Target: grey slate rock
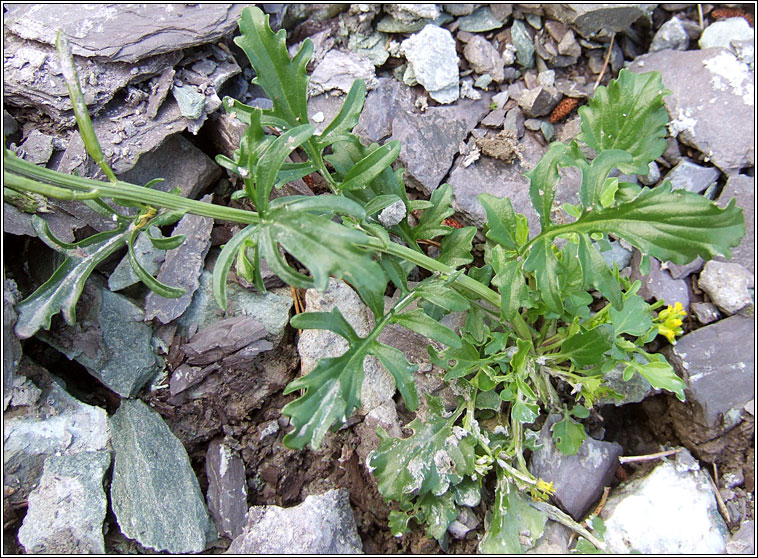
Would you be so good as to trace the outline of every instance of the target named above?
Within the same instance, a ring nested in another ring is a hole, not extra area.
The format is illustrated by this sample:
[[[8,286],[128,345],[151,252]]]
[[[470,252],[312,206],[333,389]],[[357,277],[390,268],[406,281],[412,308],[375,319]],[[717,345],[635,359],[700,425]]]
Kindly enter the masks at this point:
[[[392,138],[400,141],[402,146],[398,161],[406,168],[406,178],[416,182],[424,192],[429,194],[438,187],[442,180],[446,176],[459,149],[460,143],[489,111],[490,94],[485,92],[479,101],[462,100],[450,107],[429,107],[425,113],[417,114],[402,112],[396,115],[392,122]]]
[[[455,46],[455,40],[448,30],[432,25],[427,25],[419,32],[402,42],[400,49],[408,61],[408,66],[414,74],[416,79],[424,88],[432,98],[442,104],[451,103],[458,99],[459,93],[458,81],[459,77],[458,58]]]
[[[600,515],[604,521],[606,529],[604,539],[611,553],[620,554],[635,551],[645,554],[716,554],[725,552],[728,531],[718,511],[714,494],[705,473],[685,450],[678,454],[675,462],[665,461],[657,466],[648,476],[631,481],[610,495]]]
[[[527,116],[533,118],[548,115],[558,103],[561,98],[561,94],[553,87],[547,87],[539,86],[522,93],[518,100],[519,105]]]
[[[733,315],[747,306],[752,304],[752,298],[748,289],[749,285],[755,281],[751,273],[739,264],[726,262],[710,261],[705,264],[698,281],[698,286],[706,292],[716,306],[728,315]]]
[[[210,235],[213,224],[213,219],[187,214],[178,223],[173,230],[172,235],[182,234],[186,236],[184,243],[177,248],[168,252],[157,276],[158,280],[169,285],[186,289],[185,294],[178,298],[173,299],[165,298],[151,291],[147,296],[145,306],[145,320],[156,318],[162,323],[167,323],[177,318],[185,311],[192,301],[192,297],[199,284],[198,278],[203,268],[204,260],[210,245]],[[201,201],[209,202],[212,195],[207,195]]]
[[[548,482],[552,482],[556,490],[554,497],[557,503],[576,520],[580,520],[602,493],[604,487],[610,483],[618,466],[618,457],[624,453],[619,443],[598,441],[588,437],[583,442],[575,456],[565,456],[555,447],[550,429],[552,425],[561,420],[560,415],[550,415],[542,428],[539,437],[539,443],[543,445],[533,453],[530,470],[534,475]]]
[[[716,429],[720,424],[720,418],[734,408],[740,408],[754,397],[754,359],[753,352],[745,349],[746,341],[754,338],[754,319],[736,315],[691,332],[678,339],[677,345],[664,348],[663,352],[677,372],[687,383],[687,400],[697,405],[702,411],[703,426]]]
[[[604,32],[608,34],[612,31],[619,32],[626,30],[638,19],[644,17],[649,18],[651,8],[649,4],[547,4],[543,7],[546,17],[569,24],[587,39],[596,33]]]
[[[475,35],[468,42],[463,50],[463,54],[473,70],[479,74],[489,74],[495,82],[501,82],[504,78],[504,62],[501,55],[490,42],[480,35]]]
[[[740,169],[754,164],[754,101],[753,74],[745,63],[739,61],[732,52],[726,49],[708,49],[684,51],[665,50],[642,56],[629,65],[628,70],[639,73],[653,71],[661,72],[663,85],[674,93],[663,98],[671,120],[668,126],[671,135],[678,135],[679,141],[700,151],[710,162],[730,176]]]
[[[231,554],[355,554],[362,553],[362,542],[358,534],[347,491],[341,489],[329,491],[319,496],[311,495],[306,497],[302,504],[289,508],[282,508],[278,506],[254,506],[248,511],[247,522],[244,532],[233,541],[226,553]]]
[[[308,84],[308,96],[314,96],[327,92],[337,90],[347,93],[357,78],[365,82],[367,90],[373,89],[377,84],[373,62],[361,53],[350,51],[330,50],[312,72]]]
[[[743,17],[733,17],[718,21],[715,21],[706,27],[703,31],[698,42],[699,47],[704,50],[709,48],[722,47],[729,48],[731,41],[754,41],[754,30]]]
[[[153,275],[157,273],[165,258],[166,251],[155,247],[146,234],[140,234],[134,244],[134,250],[136,258],[147,272]],[[122,259],[109,277],[108,282],[109,289],[114,292],[118,291],[135,284],[140,281],[133,269],[127,253]],[[150,235],[155,238],[161,238],[162,234],[158,228],[154,226],[150,228]]]
[[[755,529],[754,520],[743,520],[738,531],[734,533],[726,545],[726,552],[729,554],[755,554]]]
[[[355,134],[371,142],[380,142],[392,135],[392,122],[397,115],[403,112],[413,112],[415,97],[411,88],[392,78],[379,78],[377,87],[367,95],[363,110],[360,116],[358,124],[354,130]]]
[[[214,538],[215,531],[205,506],[203,497],[185,449],[158,414],[141,401],[125,399],[110,420],[114,453],[114,463],[111,490],[112,507],[121,530],[126,537],[137,540],[141,545],[155,550],[173,553],[201,553]]]
[[[672,183],[673,189],[682,189],[696,193],[702,193],[717,180],[720,174],[719,170],[713,167],[704,167],[693,162],[686,158],[684,158],[664,177]]]
[[[247,488],[245,466],[239,455],[220,438],[216,438],[210,442],[206,454],[206,459],[205,463],[208,480],[207,501],[209,510],[215,521],[219,534],[234,538],[241,534],[246,524],[247,500]]]
[[[691,304],[691,312],[701,324],[707,325],[720,319],[721,315],[716,306],[711,303],[706,303],[696,302]]]
[[[119,294],[111,292],[101,281],[94,281],[92,277],[87,282],[77,309],[77,324],[73,326],[63,324],[48,331],[40,330],[37,336],[82,365],[93,375],[109,388],[123,397],[132,397],[159,371],[159,360],[152,346],[152,328],[144,323],[142,310],[129,299]]]
[[[213,42],[236,31],[239,17],[244,6],[239,4],[137,5],[114,4],[100,5],[77,4],[73,5],[18,5],[11,7],[5,15],[5,26],[13,33],[23,38],[50,45],[54,44],[57,30],[62,29],[69,38],[73,54],[86,57],[95,57],[132,64],[150,56]]]
[[[534,44],[523,23],[519,20],[515,20],[512,25],[511,29],[511,33],[513,44],[516,48],[518,64],[526,68],[531,68],[534,64]]]
[[[76,125],[65,81],[60,70],[57,53],[54,46],[35,41],[24,40],[10,32],[4,35],[4,101],[11,105],[22,107],[32,107],[43,112],[66,128]],[[117,93],[133,81],[150,76],[178,63],[181,57],[180,51],[145,58],[135,63],[115,62],[75,57],[75,63],[83,89],[84,98],[91,115],[99,114]],[[54,40],[57,31],[53,28],[47,38]],[[10,8],[14,14],[22,8],[19,4]],[[103,138],[98,134],[102,146]]]
[[[135,167],[119,176],[121,180],[139,185],[144,185],[156,178],[165,179],[155,186],[157,190],[168,192],[176,187],[180,189],[182,196],[189,199],[194,199],[208,188],[222,176],[223,170],[208,156],[180,134],[175,134],[164,141],[159,147],[148,153],[143,154],[139,159]]]
[[[105,554],[103,523],[106,515],[107,499],[103,489],[103,478],[111,460],[110,451],[84,452],[72,455],[51,456],[46,459],[38,487],[30,493],[28,500],[28,511],[18,532],[19,541],[28,554]]]
[[[36,129],[31,131],[26,139],[18,148],[17,155],[22,158],[34,164],[41,165],[45,165],[49,160],[53,152],[53,136],[45,134]]]
[[[755,178],[743,175],[733,175],[728,180],[716,204],[723,208],[734,198],[737,206],[742,208],[746,227],[746,233],[738,246],[731,249],[731,257],[730,261],[742,264],[748,270],[755,272]],[[715,259],[721,261],[726,259],[718,255]]]
[[[227,317],[247,316],[263,323],[267,333],[266,339],[277,346],[283,337],[285,328],[289,320],[289,315],[293,302],[288,289],[274,289],[261,293],[232,282],[227,282],[227,308],[226,313],[218,307],[212,292],[212,273],[203,270],[199,278],[199,286],[193,297],[192,302],[181,317],[177,320],[182,334],[187,334],[191,328],[196,327],[201,330]]]
[[[690,299],[686,281],[682,279],[673,279],[667,269],[662,269],[661,264],[657,259],[650,257],[650,269],[648,274],[643,276],[639,270],[641,255],[638,250],[634,250],[631,264],[632,268],[631,281],[641,280],[642,285],[638,294],[647,300],[663,300],[665,304],[673,306],[677,302],[681,303],[685,311],[689,310]]]
[[[225,363],[227,359],[238,360],[234,358],[239,351],[244,351],[245,358],[251,358],[260,352],[273,348],[272,344],[264,339],[267,333],[264,325],[251,317],[243,315],[229,318],[213,323],[192,336],[183,348],[188,364],[200,366],[208,365],[217,362]]]
[[[34,405],[25,409],[25,413],[5,418],[3,428],[4,441],[3,456],[5,496],[13,502],[24,501],[41,476],[45,459],[51,455],[74,454],[89,451],[101,451],[109,448],[110,434],[105,409],[83,403],[70,395],[43,369],[24,357],[19,368],[19,377],[23,374],[33,376],[42,392]]]
[[[470,32],[485,32],[503,27],[503,19],[496,18],[488,6],[482,6],[470,14],[462,17],[458,19],[459,26],[459,30]]]
[[[684,27],[678,17],[672,17],[659,28],[655,35],[649,48],[649,52],[654,52],[665,49],[686,50],[689,44],[689,35]]]

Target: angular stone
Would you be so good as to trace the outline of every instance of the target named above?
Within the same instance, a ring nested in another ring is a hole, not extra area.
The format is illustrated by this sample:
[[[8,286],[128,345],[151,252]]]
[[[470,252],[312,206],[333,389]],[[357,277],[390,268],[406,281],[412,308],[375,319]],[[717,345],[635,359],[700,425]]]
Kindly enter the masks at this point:
[[[115,4],[110,5],[79,4],[74,5],[17,5],[10,7],[5,15],[5,26],[13,33],[22,38],[53,46],[58,29],[62,29],[69,39],[73,54],[86,57],[95,57],[132,64],[150,56],[213,42],[236,31],[243,5],[201,4],[152,6],[148,5]]]
[[[247,486],[245,470],[245,466],[240,456],[219,438],[215,438],[210,443],[206,452],[205,468],[208,479],[207,501],[210,512],[215,521],[219,534],[234,538],[241,534],[246,524],[247,500]]]
[[[752,298],[748,290],[748,286],[755,281],[751,273],[739,264],[715,261],[709,261],[702,270],[697,285],[706,292],[716,306],[729,316],[752,304]]]
[[[49,373],[24,357],[17,373],[32,377],[42,391],[34,405],[11,417],[5,416],[3,433],[4,499],[8,498],[13,503],[24,502],[41,476],[45,459],[51,455],[72,454],[109,449],[110,433],[107,421],[107,415],[104,409],[84,404],[68,394]]]
[[[490,31],[499,28],[503,26],[503,20],[494,16],[489,6],[482,6],[469,15],[461,17],[458,21],[460,30],[475,33]]]
[[[488,74],[498,83],[504,80],[504,62],[500,53],[494,48],[490,42],[480,35],[475,35],[465,46],[463,52],[464,56],[474,71],[480,74]]]
[[[351,34],[348,40],[348,48],[366,57],[376,66],[382,66],[390,56],[386,46],[388,39],[387,34],[376,31],[367,36]]]
[[[515,20],[512,25],[511,30],[512,41],[517,53],[517,60],[519,64],[525,68],[531,68],[534,64],[534,44],[523,23],[519,20]]]
[[[202,270],[205,257],[210,246],[210,235],[213,224],[213,219],[187,214],[178,222],[171,235],[185,234],[186,239],[182,245],[175,249],[168,252],[165,260],[157,276],[158,281],[172,286],[186,289],[185,294],[178,298],[173,299],[165,298],[151,291],[147,296],[145,303],[145,320],[156,318],[162,323],[168,323],[181,315],[191,303],[193,294],[199,285],[198,277]],[[201,201],[210,202],[211,196],[207,195]]]
[[[87,283],[77,307],[77,326],[62,324],[48,331],[40,330],[37,336],[85,367],[87,371],[109,388],[123,397],[132,397],[159,371],[159,362],[151,343],[152,328],[143,322],[143,311],[124,296],[111,292],[105,285],[91,277]]]
[[[412,112],[414,108],[414,96],[411,88],[392,78],[379,78],[377,88],[368,93],[358,124],[353,132],[360,137],[373,142],[380,142],[392,135],[392,122],[397,115],[403,112]]]
[[[61,71],[55,47],[40,42],[23,40],[10,32],[4,35],[4,52],[5,60],[3,76],[4,86],[4,101],[13,106],[32,107],[43,112],[58,125],[69,127],[76,125],[66,84]],[[136,64],[75,57],[75,63],[83,90],[83,95],[91,115],[96,115],[129,83],[137,79],[148,77],[178,63],[182,55],[178,51],[145,58]],[[54,40],[57,32],[55,28],[47,38]],[[15,14],[22,5],[15,5],[10,11]],[[104,146],[103,138],[98,134],[99,139]]]
[[[182,334],[186,334],[194,327],[201,330],[226,317],[247,316],[263,323],[267,333],[266,339],[276,345],[282,340],[293,303],[289,290],[275,289],[262,293],[243,287],[236,282],[227,282],[227,311],[221,310],[216,303],[212,290],[212,273],[203,270],[199,278],[199,286],[192,299],[191,303],[182,316],[177,320]]]
[[[701,49],[705,49],[719,47],[729,48],[731,41],[754,40],[754,31],[745,19],[740,17],[733,17],[718,21],[715,21],[706,27],[702,32],[698,44]]]
[[[114,453],[113,478],[111,488],[112,508],[122,532],[125,536],[136,540],[145,547],[172,553],[201,553],[215,537],[215,531],[205,506],[203,497],[185,449],[156,412],[139,400],[125,400],[110,420]]]
[[[555,88],[538,86],[538,87],[525,91],[518,99],[519,106],[523,109],[525,114],[530,117],[535,117],[544,116],[550,113],[560,100],[561,95]]]
[[[417,4],[388,4],[384,5],[384,10],[396,20],[406,22],[412,22],[423,19],[433,20],[440,16],[440,8],[434,4],[429,4],[419,3]]]
[[[672,17],[659,28],[655,35],[649,48],[649,52],[654,52],[666,49],[682,50],[686,50],[689,44],[689,35],[684,27],[678,17]]]
[[[425,113],[417,114],[402,112],[396,115],[392,123],[392,138],[400,141],[402,146],[399,161],[406,169],[406,178],[414,180],[424,192],[429,194],[436,189],[448,172],[460,145],[483,116],[489,112],[489,104],[490,94],[484,93],[479,101],[463,100],[450,107],[430,107]]]
[[[359,336],[364,337],[369,334],[374,325],[374,320],[371,312],[350,287],[343,282],[330,278],[327,290],[323,294],[312,288],[306,291],[306,311],[330,312],[333,308],[337,308]],[[302,331],[297,348],[301,358],[301,368],[303,375],[311,372],[317,365],[319,359],[340,356],[348,350],[349,344],[344,338],[330,331],[310,329]],[[364,360],[364,379],[361,391],[362,413],[368,413],[374,408],[391,399],[395,391],[395,383],[392,377],[373,355]]]
[[[746,64],[738,60],[733,53],[725,49],[683,51],[665,50],[642,56],[629,65],[629,70],[638,73],[653,71],[661,72],[664,87],[672,91],[672,95],[663,96],[671,121],[668,126],[671,134],[677,135],[680,141],[700,151],[711,162],[728,175],[735,174],[739,169],[754,165],[754,76]]]
[[[731,538],[726,545],[726,552],[729,554],[755,554],[755,526],[753,520],[744,520],[741,524],[739,530],[733,534]]]
[[[445,29],[432,25],[428,25],[419,32],[401,43],[401,53],[404,54],[417,80],[431,96],[435,100],[443,104],[452,102],[458,99],[459,60],[455,47],[455,41],[450,32]]]
[[[509,197],[516,212],[526,215],[531,235],[536,235],[539,231],[539,219],[531,204],[529,196],[529,182],[523,173],[529,168],[533,168],[547,149],[536,140],[533,133],[529,132],[524,135],[520,144],[524,161],[517,160],[510,164],[488,157],[482,157],[473,164],[466,167],[462,165],[462,157],[458,158],[447,180],[453,188],[453,208],[461,213],[470,223],[480,226],[486,222],[486,215],[477,198],[479,194],[486,192],[497,197]],[[562,177],[557,186],[556,200],[560,203],[578,203],[578,193],[580,176],[576,169],[566,169],[561,171]]]
[[[28,554],[105,554],[103,523],[106,515],[107,499],[103,489],[103,478],[111,460],[109,451],[83,452],[72,455],[51,456],[46,459],[38,487],[29,494],[27,513],[18,532],[19,541]]]
[[[650,256],[650,269],[648,274],[643,276],[639,270],[641,255],[638,250],[634,250],[631,264],[632,268],[631,281],[641,280],[642,285],[638,294],[647,300],[662,300],[667,305],[673,306],[677,302],[681,303],[685,311],[689,311],[690,297],[686,282],[682,279],[673,279],[668,271],[662,268],[660,261]]]
[[[754,397],[754,361],[753,352],[744,350],[746,340],[753,339],[754,333],[753,319],[736,315],[717,322],[689,333],[680,338],[675,346],[669,346],[662,350],[677,372],[687,383],[687,400],[702,409],[703,426],[714,428],[720,424],[721,417],[725,415],[732,409],[741,407]]]
[[[600,516],[604,520],[606,529],[604,539],[611,553],[628,553],[633,551],[656,555],[699,553],[719,554],[725,552],[728,531],[718,512],[714,494],[706,475],[687,452],[678,453],[676,462],[666,461],[660,464],[647,476],[630,482],[616,491],[608,498]],[[683,459],[683,453],[690,459]]]
[[[302,504],[289,508],[282,508],[278,506],[254,506],[249,509],[244,532],[232,541],[226,554],[357,554],[363,552],[361,539],[358,534],[347,490],[332,490],[320,495],[311,495],[306,497]]]
[[[608,485],[613,478],[618,465],[618,457],[623,454],[623,449],[618,443],[598,441],[588,437],[582,443],[576,455],[570,456],[563,455],[553,442],[551,427],[562,419],[559,415],[550,415],[539,434],[539,443],[543,445],[533,453],[530,470],[534,475],[548,482],[552,482],[556,490],[554,497],[557,503],[576,520],[580,520],[602,493],[604,486]]]
[[[147,272],[152,275],[156,274],[164,260],[166,251],[155,247],[146,234],[140,234],[135,242],[133,247],[136,258]],[[132,285],[137,284],[140,280],[134,271],[128,254],[123,257],[121,261],[111,274],[108,280],[108,286],[111,291],[116,292]],[[162,234],[157,227],[150,227],[149,235],[155,238],[161,238]]]
[[[711,303],[704,303],[696,302],[691,304],[691,312],[701,324],[707,325],[720,319],[721,315],[715,305]]]
[[[308,96],[314,96],[337,89],[347,94],[356,79],[362,79],[365,83],[368,91],[377,86],[374,65],[368,58],[357,52],[350,51],[330,50],[314,70],[310,77],[308,85]]]
[[[638,19],[642,17],[649,18],[651,9],[649,4],[545,4],[544,9],[546,17],[572,25],[582,36],[589,37],[598,32],[620,32],[626,30]]]
[[[720,174],[719,170],[713,167],[705,167],[696,164],[684,157],[665,177],[671,182],[674,189],[682,189],[696,193],[702,193],[717,180]]]
[[[730,261],[742,264],[748,270],[755,271],[755,178],[743,175],[733,175],[727,181],[717,202],[720,207],[725,207],[732,199],[736,199],[736,205],[742,209],[746,227],[746,233],[738,246],[731,249],[731,257]],[[715,259],[721,261],[726,259],[718,255]]]
[[[49,160],[53,152],[53,136],[45,134],[36,129],[31,131],[25,141],[19,147],[17,153],[20,157],[34,164],[41,165],[45,165]]]
[[[186,356],[188,364],[202,366],[224,361],[229,357],[241,350],[245,350],[245,356],[252,358],[257,353],[273,348],[272,344],[264,339],[267,333],[264,324],[248,316],[237,316],[216,322],[203,329],[191,337],[188,343],[183,346],[183,350]]]
[[[179,186],[182,196],[191,199],[195,199],[218,179],[222,174],[222,169],[202,151],[181,135],[177,134],[167,139],[154,151],[142,155],[136,166],[119,177],[123,181],[139,185],[143,185],[155,178],[165,179],[156,185],[156,189],[167,192]]]

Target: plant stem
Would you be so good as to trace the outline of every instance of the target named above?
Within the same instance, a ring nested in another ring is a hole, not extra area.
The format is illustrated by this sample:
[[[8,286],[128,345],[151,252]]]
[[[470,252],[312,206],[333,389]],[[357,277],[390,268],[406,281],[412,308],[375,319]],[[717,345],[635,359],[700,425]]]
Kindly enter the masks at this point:
[[[62,188],[86,194],[98,191],[100,197],[146,204],[157,207],[183,211],[205,217],[246,224],[255,224],[261,221],[257,213],[189,199],[172,194],[119,181],[115,184],[64,174],[21,160],[6,150],[3,177],[5,185],[23,191],[31,191],[55,198],[62,197],[58,189]],[[53,188],[46,188],[49,184]]]

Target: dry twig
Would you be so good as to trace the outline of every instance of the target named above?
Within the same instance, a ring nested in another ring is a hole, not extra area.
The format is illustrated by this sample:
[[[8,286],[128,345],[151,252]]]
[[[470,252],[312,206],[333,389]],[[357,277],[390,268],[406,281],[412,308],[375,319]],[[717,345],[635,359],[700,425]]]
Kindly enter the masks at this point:
[[[602,69],[594,85],[593,90],[597,89],[604,74],[607,68],[612,52],[615,36],[615,32],[612,32],[611,39]]]

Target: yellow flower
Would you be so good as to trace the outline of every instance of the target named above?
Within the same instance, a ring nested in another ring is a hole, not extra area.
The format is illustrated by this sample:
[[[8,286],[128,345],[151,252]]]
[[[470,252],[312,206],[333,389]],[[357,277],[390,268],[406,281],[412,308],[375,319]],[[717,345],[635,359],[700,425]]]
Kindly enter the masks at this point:
[[[537,480],[537,484],[536,486],[537,490],[547,495],[551,495],[555,493],[555,489],[552,481],[548,483],[541,478]]]
[[[659,314],[657,319],[658,323],[658,333],[666,337],[670,343],[675,344],[675,337],[683,333],[681,326],[683,322],[683,318],[686,314],[681,303],[677,301],[674,306],[668,305],[666,309],[662,310]]]

